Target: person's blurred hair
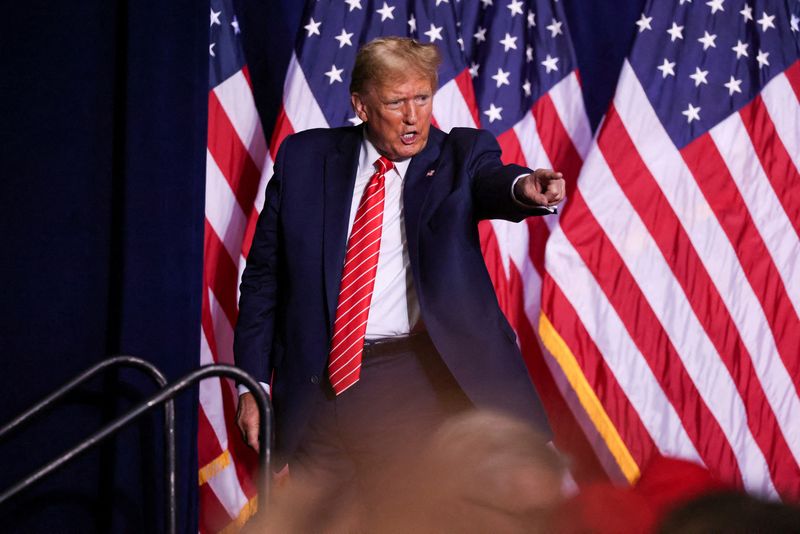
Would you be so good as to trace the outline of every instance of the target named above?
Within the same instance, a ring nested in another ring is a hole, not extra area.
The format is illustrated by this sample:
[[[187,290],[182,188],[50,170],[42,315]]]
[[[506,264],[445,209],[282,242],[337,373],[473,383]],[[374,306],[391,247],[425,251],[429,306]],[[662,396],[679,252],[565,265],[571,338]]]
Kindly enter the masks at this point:
[[[688,502],[668,514],[659,527],[658,534],[787,534],[800,533],[800,508],[782,503],[764,501],[741,492],[726,491],[705,495]]]

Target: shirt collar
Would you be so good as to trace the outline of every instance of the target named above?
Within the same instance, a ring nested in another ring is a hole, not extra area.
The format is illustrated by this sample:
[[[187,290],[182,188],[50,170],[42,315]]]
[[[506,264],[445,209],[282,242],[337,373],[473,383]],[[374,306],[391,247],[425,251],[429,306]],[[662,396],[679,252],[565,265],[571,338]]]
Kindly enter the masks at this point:
[[[373,144],[369,140],[366,135],[366,129],[364,129],[359,159],[359,168],[364,169],[369,169],[374,171],[373,163],[381,156]],[[395,161],[393,171],[402,179],[403,179],[410,164],[411,158],[400,161]]]

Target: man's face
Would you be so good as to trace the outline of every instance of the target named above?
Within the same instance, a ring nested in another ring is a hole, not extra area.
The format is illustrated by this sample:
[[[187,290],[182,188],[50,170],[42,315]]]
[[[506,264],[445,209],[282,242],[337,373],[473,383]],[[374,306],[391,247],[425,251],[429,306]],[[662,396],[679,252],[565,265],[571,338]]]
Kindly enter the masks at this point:
[[[380,154],[394,161],[410,158],[420,152],[425,146],[428,139],[432,109],[433,90],[429,78],[412,75],[396,83],[382,84],[374,83],[369,85],[363,93],[353,93],[351,97],[352,103],[358,117],[366,123],[367,135]]]

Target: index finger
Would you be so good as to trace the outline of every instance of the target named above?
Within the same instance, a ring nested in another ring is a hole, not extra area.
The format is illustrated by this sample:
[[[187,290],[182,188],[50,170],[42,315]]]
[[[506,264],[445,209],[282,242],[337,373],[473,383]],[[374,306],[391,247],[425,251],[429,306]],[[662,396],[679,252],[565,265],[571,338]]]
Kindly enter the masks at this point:
[[[548,181],[558,180],[563,178],[563,173],[559,172],[548,169],[541,169],[540,178],[544,178]]]

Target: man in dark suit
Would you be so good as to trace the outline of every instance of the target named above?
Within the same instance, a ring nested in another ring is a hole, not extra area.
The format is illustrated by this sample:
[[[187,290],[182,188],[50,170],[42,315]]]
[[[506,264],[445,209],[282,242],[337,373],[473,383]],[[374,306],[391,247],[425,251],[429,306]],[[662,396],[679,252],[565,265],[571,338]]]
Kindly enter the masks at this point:
[[[235,345],[236,364],[271,388],[276,415],[276,445],[279,461],[309,473],[329,472],[331,480],[356,479],[401,449],[413,449],[414,443],[451,413],[470,406],[494,409],[523,418],[547,433],[546,419],[517,347],[515,335],[498,306],[481,253],[476,223],[479,219],[496,218],[518,221],[528,216],[552,213],[565,194],[561,173],[501,164],[497,141],[486,131],[457,128],[446,134],[431,125],[432,100],[440,61],[436,47],[400,37],[374,40],[359,51],[351,82],[352,104],[362,126],[306,131],[288,137],[281,146],[243,278]],[[248,443],[257,448],[258,421],[252,394],[242,393],[237,421]]]

